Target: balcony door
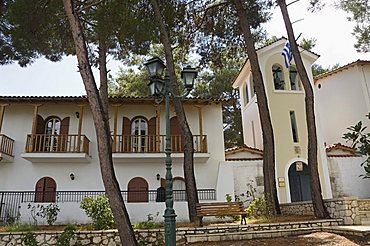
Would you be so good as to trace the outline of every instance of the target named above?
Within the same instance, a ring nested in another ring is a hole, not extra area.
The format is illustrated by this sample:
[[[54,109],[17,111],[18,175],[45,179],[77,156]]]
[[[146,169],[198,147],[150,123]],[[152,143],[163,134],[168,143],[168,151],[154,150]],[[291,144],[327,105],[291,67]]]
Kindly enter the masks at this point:
[[[148,127],[147,120],[143,118],[139,117],[141,118],[137,118],[132,121],[131,129],[132,141],[132,151],[135,152],[146,152],[148,143],[147,144]]]
[[[57,151],[59,137],[60,133],[61,123],[60,119],[56,117],[52,117],[47,120],[45,126],[45,139],[44,150],[47,152],[53,152]]]

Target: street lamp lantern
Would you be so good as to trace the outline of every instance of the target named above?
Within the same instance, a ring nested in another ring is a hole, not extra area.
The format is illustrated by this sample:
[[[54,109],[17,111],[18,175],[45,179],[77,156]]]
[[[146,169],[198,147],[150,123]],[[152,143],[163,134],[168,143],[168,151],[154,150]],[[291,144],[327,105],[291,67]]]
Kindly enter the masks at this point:
[[[153,79],[150,80],[148,84],[149,92],[151,96],[157,96],[161,95],[161,94],[163,90],[164,85],[164,81],[162,79],[154,77],[153,75]]]
[[[156,77],[160,78],[161,77],[166,66],[165,66],[163,61],[158,57],[153,57],[144,64],[147,67],[151,78]]]
[[[189,90],[193,89],[194,85],[195,78],[197,77],[197,72],[195,68],[191,68],[188,64],[188,66],[184,68],[183,69],[181,72],[181,78],[182,78],[186,89]]]
[[[189,66],[185,67],[181,73],[181,77],[187,90],[186,95],[175,95],[171,89],[169,75],[167,70],[163,79],[162,77],[165,67],[164,63],[160,58],[156,57],[149,60],[144,64],[148,69],[150,76],[148,85],[151,96],[165,98],[166,124],[165,152],[166,156],[165,162],[166,170],[165,178],[166,178],[165,194],[166,202],[165,200],[166,208],[164,213],[165,227],[165,246],[176,246],[176,215],[173,206],[174,202],[173,197],[172,174],[171,143],[170,128],[170,107],[169,102],[171,96],[180,99],[188,95],[194,86],[194,81],[197,75],[197,71]],[[159,178],[158,173],[157,178],[158,180]]]

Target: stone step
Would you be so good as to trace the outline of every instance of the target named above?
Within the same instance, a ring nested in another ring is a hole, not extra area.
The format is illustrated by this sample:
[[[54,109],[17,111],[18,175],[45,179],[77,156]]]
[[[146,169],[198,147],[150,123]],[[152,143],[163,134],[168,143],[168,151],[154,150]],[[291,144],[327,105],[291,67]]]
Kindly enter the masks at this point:
[[[269,238],[283,237],[297,235],[301,235],[321,231],[320,228],[299,228],[297,229],[275,230],[253,231],[243,231],[228,233],[211,233],[190,235],[186,235],[186,239],[187,243],[205,242],[226,241],[243,240]]]
[[[359,213],[361,220],[361,224],[364,225],[370,225],[370,211],[359,211]]]

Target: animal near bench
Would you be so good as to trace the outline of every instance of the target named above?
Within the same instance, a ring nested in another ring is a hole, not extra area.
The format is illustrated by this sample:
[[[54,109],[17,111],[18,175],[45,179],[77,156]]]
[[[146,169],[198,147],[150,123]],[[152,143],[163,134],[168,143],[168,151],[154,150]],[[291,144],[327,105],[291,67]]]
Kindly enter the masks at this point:
[[[196,209],[197,215],[200,219],[200,226],[202,226],[202,218],[205,216],[228,216],[239,215],[242,217],[241,220],[241,224],[243,224],[243,220],[245,225],[246,223],[246,217],[247,213],[244,209],[243,203],[241,202],[214,202],[212,203],[197,203],[196,205]]]

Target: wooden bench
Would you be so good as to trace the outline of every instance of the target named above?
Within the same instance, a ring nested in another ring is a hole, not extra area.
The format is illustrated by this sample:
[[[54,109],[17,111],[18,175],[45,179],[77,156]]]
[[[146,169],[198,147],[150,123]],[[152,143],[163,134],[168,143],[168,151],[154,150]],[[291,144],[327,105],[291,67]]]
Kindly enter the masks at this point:
[[[200,219],[200,226],[202,226],[202,218],[205,216],[228,216],[239,215],[242,217],[241,222],[242,225],[244,220],[244,224],[246,224],[246,217],[247,213],[244,209],[243,203],[241,202],[214,202],[212,203],[197,203],[196,205],[196,209],[197,215]]]

